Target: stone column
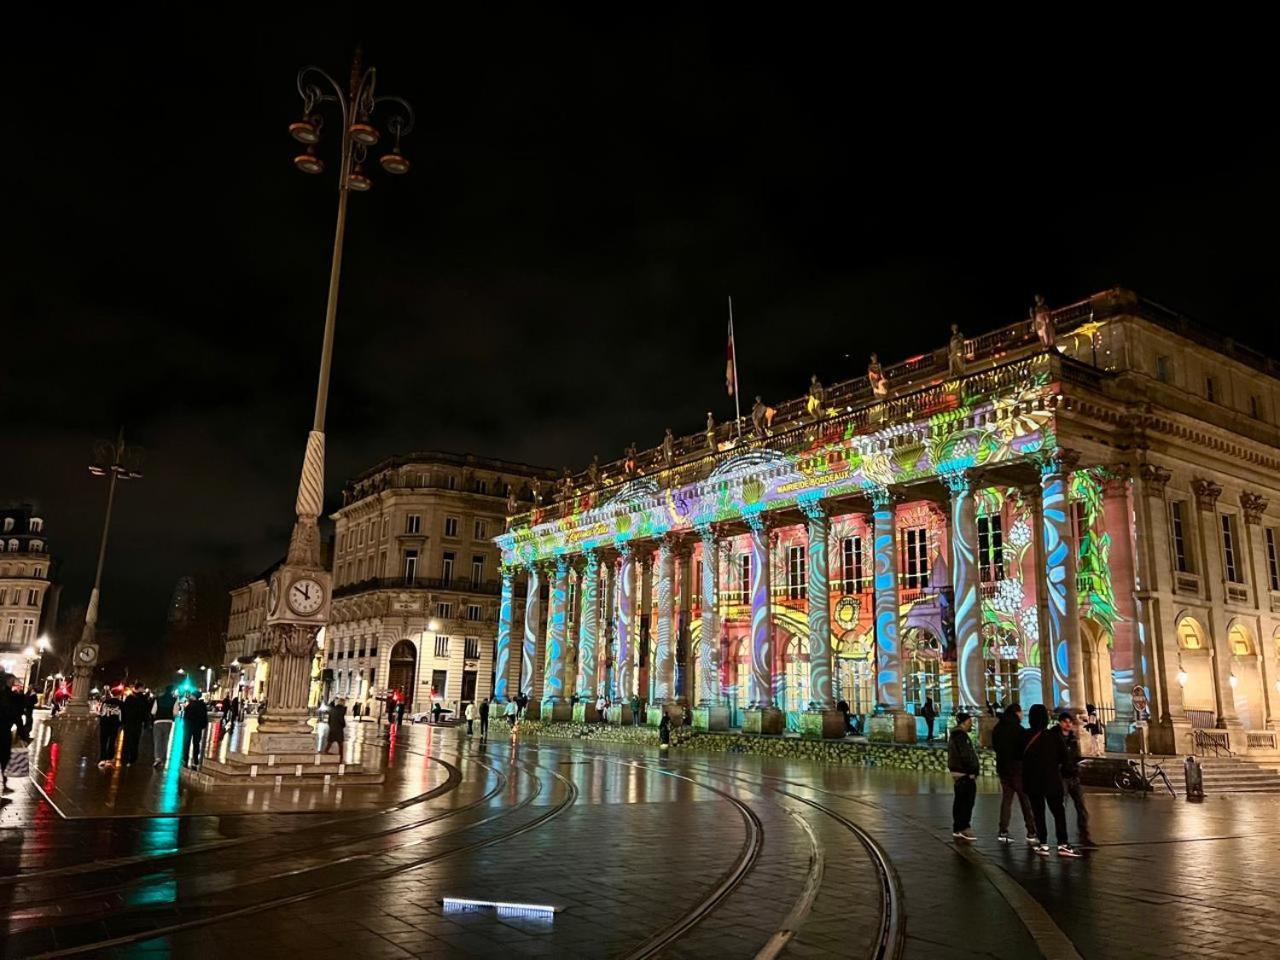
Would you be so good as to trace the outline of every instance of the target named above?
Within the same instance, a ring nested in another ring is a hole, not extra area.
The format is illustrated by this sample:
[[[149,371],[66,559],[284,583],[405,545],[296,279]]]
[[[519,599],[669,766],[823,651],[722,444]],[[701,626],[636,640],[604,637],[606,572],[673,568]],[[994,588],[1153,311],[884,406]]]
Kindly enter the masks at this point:
[[[616,588],[617,558],[610,556],[604,566],[604,593],[600,605],[600,646],[597,657],[597,674],[596,683],[597,697],[611,698],[614,689],[613,666],[616,655]]]
[[[772,541],[767,523],[761,513],[753,513],[746,518],[751,530],[750,573],[751,622],[751,665],[749,706],[744,715],[744,732],[781,734],[783,725],[782,712],[775,706],[773,698],[773,630],[771,600],[771,553]]]
[[[1075,452],[1059,448],[1044,457],[1040,462],[1045,556],[1044,580],[1048,606],[1048,643],[1052,652],[1053,706],[1068,704],[1073,711],[1084,711],[1085,703],[1083,653],[1079,634],[1075,562],[1069,494],[1070,475],[1079,459]]]
[[[616,603],[615,628],[617,637],[614,672],[613,706],[610,711],[610,720],[616,722],[631,723],[631,716],[630,699],[635,692],[634,649],[636,637],[635,611],[636,565],[633,547],[629,542],[619,546],[620,558],[616,589]]]
[[[718,613],[719,594],[718,581],[720,554],[714,529],[707,524],[697,528],[702,543],[701,614],[701,642],[697,675],[698,684],[697,701],[693,719],[695,729],[708,730],[727,730],[729,726],[729,708],[723,704],[721,696],[720,625]]]
[[[1230,686],[1231,654],[1227,636],[1227,620],[1224,609],[1226,580],[1221,550],[1221,536],[1216,505],[1222,491],[1221,486],[1209,479],[1197,478],[1191,484],[1197,506],[1196,519],[1202,569],[1205,573],[1202,582],[1208,604],[1208,627],[1218,728],[1235,732],[1243,731],[1234,706],[1234,692]],[[1230,738],[1233,751],[1244,742],[1238,734]]]
[[[916,738],[915,717],[906,713],[902,704],[901,652],[899,641],[899,572],[896,525],[896,512],[892,493],[884,487],[869,491],[873,514],[876,663],[876,695],[878,703],[887,711],[887,715],[872,717],[868,726],[869,737],[879,741],[914,742]]]
[[[1116,715],[1115,726],[1128,725],[1132,717],[1132,690],[1135,685],[1149,687],[1148,658],[1140,632],[1133,536],[1132,510],[1129,499],[1128,465],[1109,468],[1103,479],[1103,526],[1110,541],[1108,566],[1116,613],[1111,646],[1112,692]],[[1119,735],[1126,732],[1121,728],[1112,739],[1118,749],[1124,749]]]
[[[642,720],[649,702],[653,699],[653,668],[654,624],[653,607],[654,593],[653,558],[651,548],[647,547],[638,556],[637,582],[638,594],[638,603],[633,646],[635,689],[641,701]]]
[[[1181,686],[1176,682],[1178,649],[1176,634],[1166,629],[1164,619],[1170,613],[1161,596],[1169,597],[1173,589],[1173,577],[1169,517],[1164,493],[1172,473],[1163,467],[1140,460],[1132,479],[1132,496],[1134,511],[1133,553],[1137,588],[1135,595],[1139,619],[1139,632],[1146,637],[1145,646],[1151,656],[1147,691],[1151,721],[1145,740],[1148,751],[1161,754],[1176,754],[1186,742],[1191,727],[1186,718]],[[1136,730],[1127,743],[1140,745],[1142,737]],[[1139,457],[1145,457],[1144,448],[1139,448]],[[1171,641],[1166,649],[1166,634]]]
[[[1263,517],[1269,502],[1257,492],[1245,491],[1240,494],[1240,503],[1243,516],[1250,559],[1250,580],[1254,594],[1254,607],[1261,611],[1270,611],[1270,574]],[[1263,697],[1263,728],[1272,729],[1274,725],[1275,691],[1272,686],[1275,671],[1269,663],[1274,653],[1274,645],[1267,636],[1255,637],[1257,648],[1257,661]]]
[[[513,617],[514,575],[510,567],[504,565],[501,570],[501,591],[497,635],[495,643],[495,679],[494,700],[500,703],[505,703],[508,693],[508,678]]]
[[[647,716],[650,724],[658,725],[662,710],[669,701],[673,700],[674,686],[675,646],[673,642],[674,607],[674,558],[673,545],[669,537],[664,537],[660,543],[657,567],[657,593],[656,638],[652,648],[651,667],[654,675],[653,694],[654,705],[660,710],[648,712]]]
[[[835,712],[832,685],[833,656],[831,642],[829,564],[830,519],[821,503],[812,500],[799,504],[807,519],[807,608],[810,699],[807,712],[800,717],[802,735],[813,737],[842,738],[845,734],[843,717]]]
[[[577,688],[579,702],[574,708],[574,721],[593,722],[598,719],[595,706],[598,686],[597,645],[599,634],[599,604],[600,570],[598,553],[589,550],[585,556],[584,572],[580,580],[579,651],[578,655]]]
[[[683,708],[689,708],[695,701],[694,687],[695,667],[693,651],[691,618],[692,598],[695,586],[693,551],[691,543],[685,538],[678,546],[676,559],[678,566],[678,608],[676,628],[676,640],[679,674],[676,684],[675,695]]]
[[[1021,488],[1022,500],[1028,512],[1031,527],[1032,571],[1028,579],[1036,609],[1037,637],[1037,648],[1039,652],[1039,691],[1023,686],[1022,691],[1024,710],[1029,704],[1043,703],[1051,707],[1053,685],[1052,662],[1052,652],[1049,643],[1048,612],[1048,600],[1042,572],[1045,568],[1043,505],[1041,487],[1037,484]]]
[[[557,556],[555,563],[555,577],[550,594],[544,674],[542,719],[562,721],[570,719],[572,711],[565,694],[565,676],[568,600],[568,559],[564,556]]]
[[[986,694],[985,683],[986,676],[981,637],[982,606],[977,551],[976,490],[971,472],[957,471],[943,476],[951,494],[951,524],[949,534],[951,549],[955,631],[957,662],[958,705],[974,713],[980,718],[985,717]]]
[[[536,564],[532,564],[527,569],[526,596],[520,682],[520,692],[529,699],[531,708],[535,701],[535,673],[537,669],[537,653],[541,613],[540,589],[541,585],[540,571]]]

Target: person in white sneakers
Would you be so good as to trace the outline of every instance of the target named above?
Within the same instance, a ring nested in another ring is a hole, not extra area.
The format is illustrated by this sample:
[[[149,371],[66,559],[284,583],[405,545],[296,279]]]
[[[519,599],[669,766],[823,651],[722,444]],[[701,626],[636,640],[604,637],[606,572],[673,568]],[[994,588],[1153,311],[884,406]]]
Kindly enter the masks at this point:
[[[1064,805],[1064,787],[1062,768],[1068,757],[1067,745],[1057,724],[1050,729],[1048,711],[1042,703],[1031,707],[1029,717],[1031,732],[1023,755],[1023,784],[1027,791],[1035,818],[1038,842],[1035,853],[1046,856],[1051,852],[1047,839],[1046,804],[1053,816],[1059,857],[1081,857],[1080,851],[1069,844]]]
[[[954,780],[953,823],[953,837],[964,842],[972,842],[975,838],[970,824],[976,796],[976,778],[980,771],[980,762],[970,734],[973,719],[968,713],[960,712],[956,714],[956,726],[951,732],[948,744],[948,768]]]

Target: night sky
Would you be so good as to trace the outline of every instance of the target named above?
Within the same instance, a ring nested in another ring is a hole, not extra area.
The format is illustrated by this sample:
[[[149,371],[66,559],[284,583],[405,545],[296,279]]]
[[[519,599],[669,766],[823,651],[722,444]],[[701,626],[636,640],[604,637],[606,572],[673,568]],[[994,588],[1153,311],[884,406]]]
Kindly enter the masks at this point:
[[[93,441],[123,427],[146,451],[146,479],[121,491],[104,582],[103,625],[122,629],[141,652],[158,641],[175,579],[203,568],[255,572],[283,553],[313,401],[336,199],[335,179],[297,174],[287,126],[300,112],[293,76],[308,61],[344,77],[356,42],[379,71],[379,90],[412,100],[419,126],[403,145],[415,168],[403,179],[376,172],[373,192],[352,199],[328,426],[330,505],[346,479],[392,453],[437,448],[558,466],[617,457],[628,442],[655,446],[667,424],[681,435],[733,414],[723,383],[726,293],[734,294],[742,391],[775,400],[801,394],[812,372],[828,383],[862,373],[873,349],[887,363],[944,343],[951,321],[970,334],[1022,319],[1035,292],[1056,306],[1120,284],[1278,356],[1276,135],[1267,55],[1198,25],[1195,37],[1037,31],[1033,39],[936,40],[858,24],[761,22],[649,10],[624,24],[559,18],[358,22],[326,31],[318,21],[264,32],[246,22],[181,24],[154,16],[11,25],[6,179],[0,499],[39,502],[71,605],[87,598],[106,489],[85,472]]]

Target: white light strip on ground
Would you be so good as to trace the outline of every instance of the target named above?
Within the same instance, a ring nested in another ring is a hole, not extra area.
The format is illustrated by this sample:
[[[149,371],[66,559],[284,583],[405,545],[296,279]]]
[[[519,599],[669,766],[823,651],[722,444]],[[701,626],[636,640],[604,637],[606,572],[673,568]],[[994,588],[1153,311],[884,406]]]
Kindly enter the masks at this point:
[[[446,897],[441,901],[446,909],[455,908],[493,908],[501,915],[553,916],[557,911],[556,907],[546,905],[526,904],[493,901],[475,900],[466,898]]]

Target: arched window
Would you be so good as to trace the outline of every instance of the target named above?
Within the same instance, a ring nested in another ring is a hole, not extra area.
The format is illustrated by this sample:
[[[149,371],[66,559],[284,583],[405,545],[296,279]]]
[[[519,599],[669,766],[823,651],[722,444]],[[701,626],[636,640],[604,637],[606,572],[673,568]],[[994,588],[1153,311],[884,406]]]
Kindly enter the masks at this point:
[[[922,706],[927,698],[932,697],[936,706],[941,707],[941,663],[942,649],[937,637],[926,629],[916,626],[903,630],[902,645],[906,668],[903,675],[904,704],[916,706],[917,710]]]
[[[1252,656],[1255,652],[1251,636],[1246,628],[1241,623],[1236,623],[1229,629],[1228,641],[1231,653],[1236,656]]]
[[[1204,635],[1197,621],[1189,617],[1184,617],[1179,623],[1177,629],[1177,637],[1180,648],[1184,650],[1199,650],[1205,648]]]

